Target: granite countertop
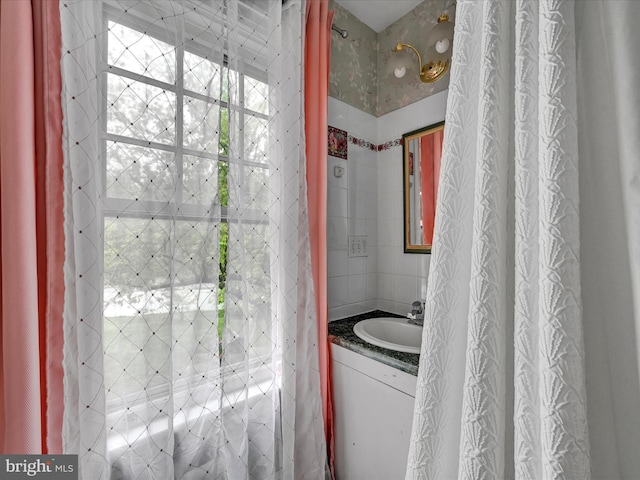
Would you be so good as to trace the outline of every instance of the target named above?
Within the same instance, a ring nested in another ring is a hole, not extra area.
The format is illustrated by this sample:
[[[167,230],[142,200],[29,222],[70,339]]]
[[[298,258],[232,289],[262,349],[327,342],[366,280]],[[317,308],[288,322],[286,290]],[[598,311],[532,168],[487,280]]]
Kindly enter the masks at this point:
[[[419,354],[400,352],[373,345],[359,338],[353,331],[354,325],[361,320],[379,317],[389,317],[404,318],[403,316],[378,310],[367,313],[329,322],[328,327],[329,337],[329,341],[343,347],[372,359],[388,365],[410,374],[417,376],[419,359]]]

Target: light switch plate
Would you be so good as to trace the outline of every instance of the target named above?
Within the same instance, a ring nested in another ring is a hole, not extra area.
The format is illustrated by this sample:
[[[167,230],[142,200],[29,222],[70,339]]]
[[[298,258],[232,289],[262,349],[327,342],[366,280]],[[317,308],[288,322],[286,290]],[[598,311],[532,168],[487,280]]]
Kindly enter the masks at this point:
[[[357,236],[348,236],[348,257],[364,257],[368,256],[367,247],[367,235],[359,235]]]

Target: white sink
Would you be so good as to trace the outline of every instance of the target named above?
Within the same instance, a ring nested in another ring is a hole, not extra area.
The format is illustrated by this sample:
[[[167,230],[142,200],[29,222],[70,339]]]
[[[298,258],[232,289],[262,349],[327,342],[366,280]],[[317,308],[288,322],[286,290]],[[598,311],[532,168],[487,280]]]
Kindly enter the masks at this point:
[[[374,345],[397,351],[411,353],[420,353],[421,342],[422,338],[422,327],[417,325],[410,324],[406,318],[384,317],[363,320],[355,324],[354,329],[354,333],[363,340]]]

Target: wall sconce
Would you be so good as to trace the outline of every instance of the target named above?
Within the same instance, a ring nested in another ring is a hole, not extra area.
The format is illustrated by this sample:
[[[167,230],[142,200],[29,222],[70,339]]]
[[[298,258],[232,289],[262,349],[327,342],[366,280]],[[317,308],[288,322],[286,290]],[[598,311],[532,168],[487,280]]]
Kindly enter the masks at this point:
[[[398,43],[393,50],[395,52],[400,52],[406,49],[410,49],[417,55],[419,63],[419,72],[420,80],[425,83],[432,83],[440,79],[449,69],[451,56],[454,26],[449,20],[448,14],[444,13],[438,18],[438,22],[428,34],[426,44],[426,53],[425,58],[428,62],[423,65],[421,55],[415,47],[406,43]],[[407,66],[404,62],[398,58],[393,63],[392,68],[396,78],[402,78],[406,74]]]

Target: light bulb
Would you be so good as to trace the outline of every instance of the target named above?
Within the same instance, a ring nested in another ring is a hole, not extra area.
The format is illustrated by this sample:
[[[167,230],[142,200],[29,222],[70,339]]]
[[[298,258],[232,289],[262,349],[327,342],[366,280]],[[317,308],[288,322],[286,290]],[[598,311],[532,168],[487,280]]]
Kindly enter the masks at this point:
[[[450,45],[450,40],[447,38],[443,38],[445,39],[440,40],[435,43],[435,49],[438,53],[442,54],[446,52],[449,49]]]
[[[396,78],[403,78],[406,73],[406,67],[402,66],[394,69],[394,74]]]

